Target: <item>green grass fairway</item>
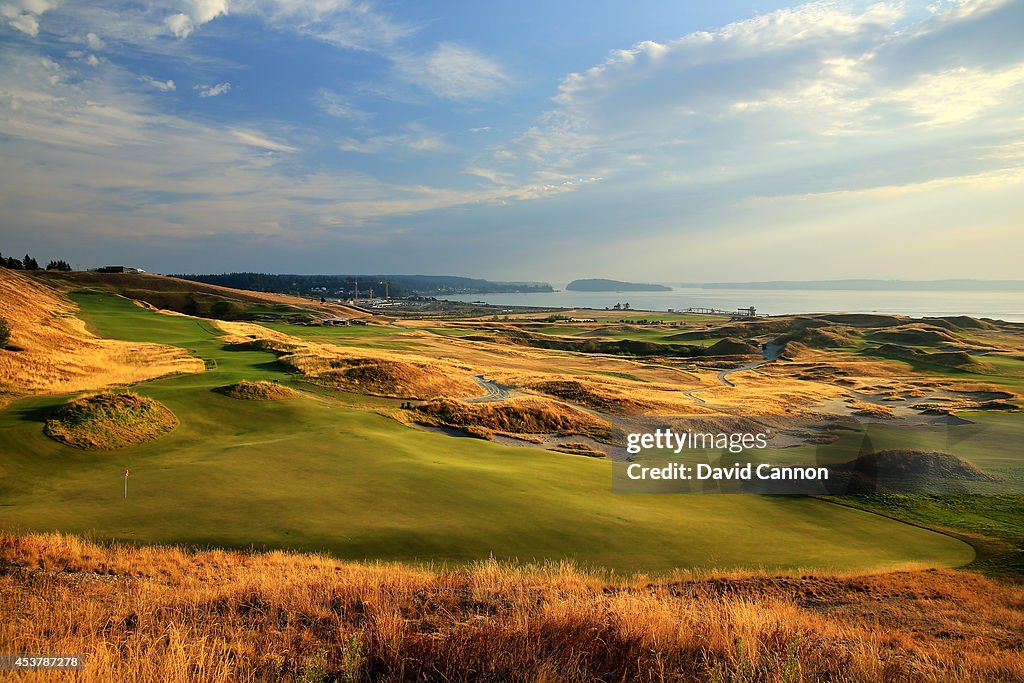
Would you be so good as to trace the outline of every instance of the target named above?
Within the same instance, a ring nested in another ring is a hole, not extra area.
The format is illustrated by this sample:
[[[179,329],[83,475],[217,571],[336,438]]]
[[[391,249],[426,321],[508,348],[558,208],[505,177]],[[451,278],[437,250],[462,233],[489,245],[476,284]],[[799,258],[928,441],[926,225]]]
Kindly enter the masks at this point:
[[[300,399],[272,402],[240,402],[210,389],[242,379],[277,379],[301,389],[268,352],[227,351],[205,321],[154,313],[104,293],[75,295],[90,329],[107,337],[174,344],[207,359],[211,371],[139,384],[133,390],[161,401],[179,415],[181,426],[158,442],[113,452],[82,452],[49,440],[41,432],[46,413],[68,397],[24,398],[0,413],[0,525],[6,529],[84,532],[105,540],[327,551],[341,558],[461,562],[493,556],[523,560],[566,558],[623,571],[663,572],[674,567],[744,567],[833,569],[864,571],[907,565],[956,566],[971,562],[975,552],[961,541],[864,512],[806,498],[767,498],[748,495],[611,495],[610,463],[430,433],[410,428],[321,392]],[[131,468],[128,500],[122,498],[123,468]]]

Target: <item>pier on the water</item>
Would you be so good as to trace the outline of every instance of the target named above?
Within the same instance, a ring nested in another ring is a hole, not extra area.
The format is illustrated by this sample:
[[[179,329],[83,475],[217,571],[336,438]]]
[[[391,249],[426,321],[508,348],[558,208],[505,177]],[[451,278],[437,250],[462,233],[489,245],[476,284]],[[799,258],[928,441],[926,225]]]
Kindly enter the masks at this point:
[[[757,316],[756,307],[740,308],[732,311],[721,309],[702,307],[690,307],[683,310],[678,310],[677,313],[718,315],[724,315],[734,317],[751,318]]]

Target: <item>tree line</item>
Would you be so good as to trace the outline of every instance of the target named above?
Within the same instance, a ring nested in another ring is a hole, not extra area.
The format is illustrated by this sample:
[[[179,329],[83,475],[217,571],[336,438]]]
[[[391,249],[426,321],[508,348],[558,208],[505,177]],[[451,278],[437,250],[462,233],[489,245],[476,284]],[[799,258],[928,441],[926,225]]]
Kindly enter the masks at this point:
[[[16,270],[27,270],[29,271],[42,270],[37,260],[27,253],[23,259],[12,257],[6,257],[0,252],[0,267]],[[65,272],[72,270],[71,264],[63,260],[51,260],[47,265],[45,270],[53,270]]]
[[[550,292],[552,288],[548,283],[500,282],[453,276],[395,275],[315,275],[275,274],[248,272],[217,274],[178,274],[171,276],[184,279],[245,290],[337,297],[351,297],[355,295],[357,286],[360,297],[367,298],[372,287],[375,297],[382,298],[386,293],[393,298],[412,296],[432,296],[456,294],[489,293]]]

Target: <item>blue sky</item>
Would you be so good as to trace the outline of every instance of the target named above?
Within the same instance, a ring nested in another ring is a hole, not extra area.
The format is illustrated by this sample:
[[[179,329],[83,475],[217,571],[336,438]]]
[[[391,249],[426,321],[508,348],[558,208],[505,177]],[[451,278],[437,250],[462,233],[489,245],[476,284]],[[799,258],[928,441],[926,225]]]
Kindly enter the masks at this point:
[[[670,281],[840,278],[1018,278],[1024,245],[1024,2],[997,0],[862,3],[498,2],[350,2],[343,0],[202,0],[148,3],[0,0],[0,251],[82,264],[127,263],[158,272],[262,271],[316,273],[436,273],[560,282],[587,276]]]

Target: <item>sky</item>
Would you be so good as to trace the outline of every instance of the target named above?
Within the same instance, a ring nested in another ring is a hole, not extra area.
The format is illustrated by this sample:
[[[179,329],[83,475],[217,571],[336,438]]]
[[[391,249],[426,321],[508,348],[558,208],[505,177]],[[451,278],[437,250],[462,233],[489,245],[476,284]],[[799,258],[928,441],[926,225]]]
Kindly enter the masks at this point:
[[[781,3],[726,0],[713,3],[498,0],[431,2],[336,0],[207,0],[163,1],[0,0],[0,253],[66,260],[81,267],[127,263],[154,272],[423,273],[562,283],[580,276],[675,282],[859,278],[1021,278],[1024,247],[1024,0]]]

